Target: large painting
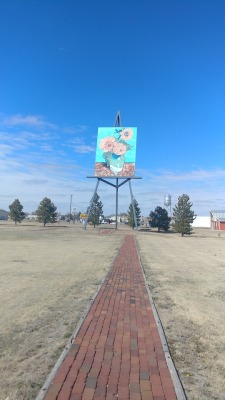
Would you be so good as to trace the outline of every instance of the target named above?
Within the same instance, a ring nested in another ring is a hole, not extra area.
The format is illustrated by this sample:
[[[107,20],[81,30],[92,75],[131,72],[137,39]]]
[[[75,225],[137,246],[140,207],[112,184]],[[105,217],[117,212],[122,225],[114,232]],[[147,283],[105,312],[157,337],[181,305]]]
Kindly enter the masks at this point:
[[[98,130],[97,144],[96,148],[95,171],[95,176],[103,177],[112,176],[124,176],[129,177],[134,175],[135,171],[136,148],[137,132],[137,128],[131,127],[124,128],[120,127],[99,127]]]

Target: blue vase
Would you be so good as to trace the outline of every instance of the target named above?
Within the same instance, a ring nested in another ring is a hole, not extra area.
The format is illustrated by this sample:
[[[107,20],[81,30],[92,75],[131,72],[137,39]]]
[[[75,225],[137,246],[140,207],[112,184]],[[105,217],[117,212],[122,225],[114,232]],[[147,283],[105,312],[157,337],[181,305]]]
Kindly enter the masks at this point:
[[[117,155],[113,153],[112,153],[110,161],[110,170],[116,175],[118,175],[122,170],[124,165],[125,159],[124,155]]]

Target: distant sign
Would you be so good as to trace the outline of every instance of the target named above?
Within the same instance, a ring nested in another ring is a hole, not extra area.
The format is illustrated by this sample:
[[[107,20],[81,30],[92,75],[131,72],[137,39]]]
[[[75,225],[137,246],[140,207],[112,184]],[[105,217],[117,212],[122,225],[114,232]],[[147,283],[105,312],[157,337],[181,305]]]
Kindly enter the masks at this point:
[[[137,127],[102,127],[98,129],[98,133],[96,150],[95,169],[95,176],[133,176],[135,172],[136,147],[137,133]]]
[[[87,214],[85,213],[81,213],[80,216],[81,219],[83,219],[87,218]]]

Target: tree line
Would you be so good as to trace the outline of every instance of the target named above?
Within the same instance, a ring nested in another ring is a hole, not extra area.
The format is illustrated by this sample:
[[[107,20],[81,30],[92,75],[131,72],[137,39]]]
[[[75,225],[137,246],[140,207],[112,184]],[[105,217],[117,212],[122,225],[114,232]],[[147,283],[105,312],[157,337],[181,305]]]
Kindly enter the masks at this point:
[[[183,196],[179,196],[177,205],[174,206],[172,219],[168,214],[167,210],[159,206],[156,207],[155,210],[150,212],[149,217],[149,221],[152,228],[158,228],[158,230],[168,231],[170,227],[176,232],[181,234],[181,236],[187,235],[191,235],[193,230],[192,225],[193,222],[196,217],[194,211],[191,209],[193,204],[190,201],[190,197],[186,194],[181,195]],[[100,224],[103,217],[103,205],[99,197],[96,192],[91,201],[87,212],[89,212],[88,222],[91,222],[95,226]],[[135,222],[135,216],[136,218],[137,227],[141,225],[141,211],[138,202],[134,197],[133,204],[130,202],[129,208],[127,212],[128,220],[128,224],[134,229],[136,225]]]
[[[48,223],[55,223],[57,220],[57,211],[56,213],[57,208],[54,204],[49,198],[45,197],[40,203],[38,208],[35,213],[36,216],[37,214],[37,221],[43,223],[45,227],[47,222]],[[9,215],[11,219],[15,222],[15,224],[22,222],[23,219],[25,219],[25,214],[23,211],[23,207],[18,199],[15,199],[13,203],[9,206]]]
[[[192,224],[196,217],[194,211],[191,209],[193,204],[192,204],[188,195],[184,193],[181,197],[180,195],[177,203],[173,209],[173,213],[172,217],[169,216],[167,210],[159,206],[156,207],[155,210],[150,212],[149,217],[149,225],[153,228],[158,228],[158,231],[162,230],[166,232],[171,228],[174,231],[181,234],[181,236],[187,235],[191,235],[193,231]],[[133,207],[131,203],[128,212],[128,223],[133,229],[135,225],[134,222]],[[134,207],[137,221],[137,225],[140,226],[140,209],[136,200],[134,198]]]
[[[172,217],[169,217],[167,210],[159,206],[156,207],[155,210],[150,212],[149,217],[149,223],[152,228],[158,228],[158,230],[168,231],[170,227],[176,232],[181,234],[181,236],[187,235],[191,235],[193,229],[191,225],[196,217],[192,208],[192,204],[188,195],[184,194],[178,197],[178,201],[174,208]],[[44,227],[48,223],[55,223],[57,220],[57,208],[49,198],[45,197],[40,203],[35,213],[37,216],[37,221],[43,223]],[[104,218],[103,213],[103,205],[98,194],[96,192],[90,202],[90,206],[87,208],[88,222],[92,223],[95,227],[101,223]],[[130,203],[127,213],[128,219],[128,224],[134,229],[136,225],[141,226],[141,211],[137,201],[134,197],[133,203]],[[25,218],[25,214],[23,211],[23,207],[18,199],[15,199],[13,203],[9,207],[9,213],[10,217],[15,223],[20,222]]]

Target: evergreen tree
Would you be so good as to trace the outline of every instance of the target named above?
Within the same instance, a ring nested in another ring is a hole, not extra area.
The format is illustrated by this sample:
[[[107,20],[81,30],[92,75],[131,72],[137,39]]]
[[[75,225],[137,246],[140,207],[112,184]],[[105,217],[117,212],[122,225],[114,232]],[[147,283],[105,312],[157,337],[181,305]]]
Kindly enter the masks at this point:
[[[195,219],[196,217],[193,210],[191,210],[192,204],[190,201],[189,196],[186,194],[181,195],[183,196],[179,196],[177,205],[173,209],[173,219],[174,221],[172,225],[173,228],[176,232],[181,233],[181,236],[187,235],[191,235],[193,230],[192,226],[191,225]]]
[[[100,198],[97,193],[95,193],[90,202],[90,206],[88,207],[87,214],[91,206],[91,208],[88,219],[88,222],[91,222],[94,226],[95,229],[95,226],[100,224],[100,218],[103,214],[103,205],[101,201],[100,202]]]
[[[9,214],[11,219],[15,222],[15,225],[18,221],[20,223],[25,217],[25,213],[21,210],[23,210],[23,207],[18,199],[15,199],[13,203],[10,205],[9,206],[9,210],[10,210]]]
[[[138,204],[137,200],[134,197],[133,201],[134,207],[136,218],[137,226],[140,226],[141,220],[141,211]],[[135,220],[134,216],[132,203],[130,203],[128,213],[127,211],[128,217],[128,225],[130,225],[134,230],[135,224]]]
[[[162,230],[167,231],[169,228],[170,220],[171,220],[166,209],[161,208],[163,207],[157,206],[154,212],[151,211],[149,216],[151,225],[154,228],[158,228],[158,231]]]
[[[46,223],[55,223],[57,219],[57,211],[56,213],[57,208],[49,198],[45,197],[40,203],[38,208],[36,212],[37,216],[37,220],[40,222],[44,222],[43,223],[45,227]]]

